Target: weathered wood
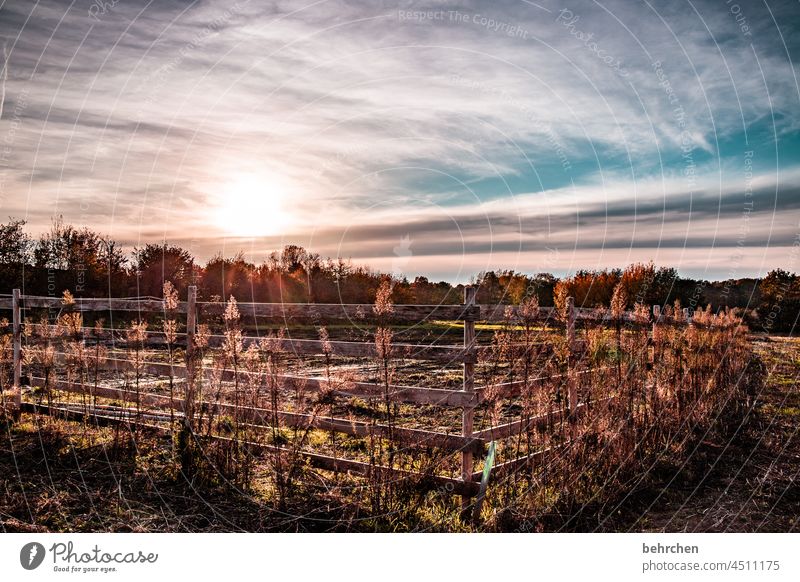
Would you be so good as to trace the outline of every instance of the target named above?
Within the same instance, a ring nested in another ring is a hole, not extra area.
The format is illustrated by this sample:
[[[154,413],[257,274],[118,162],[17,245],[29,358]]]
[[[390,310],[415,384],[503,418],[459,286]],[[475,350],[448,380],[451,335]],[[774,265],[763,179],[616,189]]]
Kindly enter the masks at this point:
[[[567,360],[568,364],[567,393],[571,420],[575,421],[575,415],[578,399],[577,386],[575,374],[575,324],[576,318],[575,301],[573,297],[567,297],[567,313],[566,336],[568,349],[569,351]]]
[[[417,485],[422,490],[434,490],[445,493],[459,495],[463,497],[471,497],[477,495],[479,488],[479,483],[472,481],[465,481],[437,475],[424,475],[414,471],[392,468],[346,459],[332,457],[304,451],[300,451],[300,455],[308,459],[311,464],[319,468],[335,472],[354,473],[365,477],[386,475],[393,478],[398,476],[418,480]],[[273,450],[277,448],[267,445],[260,445]]]
[[[306,319],[342,319],[356,321],[374,318],[373,304],[265,303],[239,302],[237,305],[241,315],[289,320]],[[165,310],[164,300],[156,299],[76,298],[73,306],[64,306],[60,297],[25,296],[23,300],[25,308],[58,308],[67,311],[116,311],[161,312]],[[480,318],[480,309],[476,306],[467,309],[462,305],[394,305],[390,319],[396,321],[453,320],[470,319],[474,320]],[[225,303],[217,302],[199,302],[198,306],[203,314],[210,315],[222,314],[225,308]],[[181,301],[173,312],[186,313],[189,308],[188,302]]]
[[[467,450],[477,453],[483,453],[484,442],[477,438],[466,438],[461,436],[420,429],[412,429],[365,422],[339,418],[312,416],[314,415],[283,412],[278,412],[280,420],[290,425],[304,427],[309,425],[319,429],[337,432],[360,437],[376,436],[409,445],[440,448],[452,452]]]
[[[469,438],[432,431],[404,428],[353,420],[282,411],[278,411],[277,415],[279,422],[294,427],[302,428],[311,427],[361,437],[376,436],[407,445],[442,448],[451,452],[455,452],[467,449],[473,451],[483,451],[483,441],[475,438]],[[240,418],[263,424],[270,425],[273,414],[272,410],[253,407],[241,407],[237,410],[233,405],[214,403],[202,403],[203,408],[219,413],[238,414]]]
[[[79,410],[77,406],[73,407],[52,405],[48,405],[41,403],[22,402],[22,412],[34,414],[44,414],[61,418],[66,420],[70,420],[82,422],[91,420],[95,426],[112,426],[116,424],[123,424],[145,428],[164,433],[170,430],[166,427],[151,424],[131,418],[127,413],[123,419],[120,415],[110,411],[106,414],[98,414],[95,412],[89,412],[91,406],[87,405],[86,412]]]
[[[324,470],[342,473],[351,473],[366,477],[378,476],[402,477],[417,480],[416,486],[423,490],[432,490],[464,496],[473,496],[478,493],[479,483],[472,481],[465,481],[433,474],[424,474],[414,471],[393,468],[357,461],[332,457],[302,450],[292,450],[285,447],[245,441],[239,441],[239,444],[255,450],[277,454],[296,455],[308,460],[311,465]],[[107,425],[120,424],[142,426],[155,431],[165,433],[169,432],[169,428],[115,417],[111,414],[102,415],[65,408],[52,407],[41,404],[24,403],[23,408],[24,412],[55,415],[72,420],[83,421],[90,419],[98,423]],[[196,437],[197,439],[223,442],[233,442],[231,438],[214,435]]]
[[[510,318],[512,323],[519,323],[520,319],[517,305],[492,304],[480,304],[480,321],[491,323],[504,322]],[[599,310],[591,308],[584,308],[574,307],[574,316],[576,321],[594,322],[601,323],[605,321],[610,321],[610,316],[607,310]],[[547,323],[556,326],[564,326],[563,322],[559,321],[554,307],[540,307],[535,321]],[[634,323],[638,321],[633,311],[627,311],[623,317],[623,321]]]
[[[479,405],[480,397],[479,393],[467,394],[460,390],[439,389],[416,386],[389,385],[389,397],[390,401],[454,408]],[[297,387],[312,391],[329,390],[337,396],[355,396],[369,399],[374,398],[384,398],[386,387],[380,384],[365,382],[340,382],[334,379],[330,381],[324,378],[282,374],[276,377],[277,381],[289,388]],[[172,374],[176,379],[187,379],[187,373],[185,364],[176,363],[172,364],[156,362],[139,362],[138,366],[140,373],[161,376]],[[103,369],[121,373],[135,370],[137,366],[136,361],[118,358],[109,358],[104,362]],[[253,376],[259,377],[263,375],[242,370],[223,369],[219,372],[221,381],[233,381],[235,373],[241,378]],[[215,370],[203,369],[203,377],[207,380],[212,380],[215,376]],[[56,353],[57,361],[61,363],[65,361],[63,353]]]
[[[465,395],[474,395],[475,363],[465,360],[463,366],[463,391]],[[474,406],[464,406],[462,413],[462,435],[466,438],[472,438],[474,419]],[[474,321],[466,320],[464,324],[464,349],[474,353],[476,340],[475,325]],[[463,450],[462,455],[462,465],[461,476],[463,481],[470,481],[474,462],[472,450]],[[470,306],[475,304],[477,292],[477,287],[469,285],[464,288],[464,306]],[[470,500],[469,496],[462,496],[462,512],[466,513]]]
[[[312,427],[362,437],[373,435],[393,440],[403,444],[441,448],[453,452],[468,450],[479,453],[483,452],[484,442],[481,438],[471,438],[433,431],[395,427],[390,431],[388,426],[353,420],[284,411],[278,411],[277,416],[281,422],[293,427]],[[136,392],[125,388],[101,386],[63,380],[55,380],[54,385],[60,391],[134,403],[138,402],[143,406],[166,410],[172,409],[179,412],[201,408],[206,412],[220,414],[228,414],[244,420],[270,425],[274,414],[270,409],[204,401],[189,403],[181,399],[171,399],[168,395],[156,394],[149,392]],[[45,379],[35,376],[32,381],[37,384],[42,384]]]
[[[475,389],[471,395],[461,390],[442,389],[417,386],[389,385],[389,396],[392,401],[457,408],[477,406],[487,398],[487,393],[491,392],[493,397],[508,398],[518,396],[523,388],[527,385],[531,387],[561,378],[566,378],[567,374],[533,377],[527,381],[521,380],[484,386]],[[277,380],[289,387],[300,387],[311,391],[330,390],[337,395],[370,398],[384,398],[385,385],[369,382],[341,381],[334,379],[329,382],[326,378],[286,374],[277,375]],[[140,373],[160,376],[172,374],[176,378],[183,379],[187,377],[185,365],[180,363],[139,362]],[[105,362],[103,369],[120,373],[135,370],[137,364],[132,360],[121,358],[108,358]],[[220,371],[220,379],[224,381],[233,381],[235,373],[241,378],[261,375],[244,370],[235,371],[227,368]],[[593,373],[611,368],[604,367],[577,371],[576,375]],[[210,380],[215,376],[212,370],[204,368],[203,372],[205,380]],[[61,363],[65,360],[63,353],[56,353],[57,361]]]
[[[238,304],[240,312],[245,315],[283,320],[289,323],[298,320],[349,320],[355,322],[374,319],[373,304],[253,303],[243,302]],[[486,305],[394,305],[390,320],[394,322],[436,320],[451,320],[482,321],[492,323],[505,321],[509,315],[516,321],[518,317],[518,306],[500,304]],[[165,311],[164,300],[154,298],[132,299],[100,298],[75,298],[75,305],[64,306],[61,298],[24,295],[21,299],[22,308],[55,308],[65,311],[125,311],[161,313]],[[605,325],[613,323],[607,310],[574,307],[575,320]],[[541,307],[536,320],[561,326],[552,307]],[[225,303],[206,303],[198,303],[204,315],[222,314]],[[636,313],[628,310],[621,319],[629,326],[647,326],[651,322],[640,320]],[[686,317],[666,318],[662,315],[662,322],[671,325],[684,325],[692,320],[691,311]],[[12,298],[0,298],[0,309],[12,309]],[[179,302],[174,313],[187,313],[189,302]]]
[[[147,312],[164,312],[165,304],[163,300],[153,299],[127,299],[105,298],[75,298],[72,305],[64,305],[62,299],[57,297],[46,297],[25,295],[22,300],[25,309],[44,308],[60,309],[65,312],[72,311],[124,311]],[[179,302],[178,308],[174,311],[181,313],[186,313],[186,302]]]
[[[278,303],[237,303],[242,315],[286,320],[327,319],[349,320],[354,322],[375,319],[374,304],[324,304]],[[480,310],[476,305],[466,309],[463,305],[402,305],[395,304],[389,317],[389,321],[407,321],[420,322],[428,320],[474,320],[480,318]],[[225,307],[225,303],[201,303],[202,312],[209,315],[222,313]]]
[[[566,328],[566,337],[570,351],[571,349],[572,351],[575,340],[575,325],[577,313],[575,307],[575,302],[573,297],[567,297],[566,302],[567,315]]]
[[[182,400],[174,399],[170,403],[170,396],[157,394],[140,390],[138,395],[136,391],[118,387],[100,386],[78,382],[70,382],[62,379],[50,380],[52,387],[59,391],[76,394],[84,394],[93,398],[103,398],[127,402],[138,402],[141,406],[162,409],[171,407],[178,411],[184,411],[185,404]],[[37,377],[31,377],[32,386],[43,385],[45,378]]]
[[[323,355],[358,358],[377,359],[377,348],[373,342],[326,341],[305,339],[244,337],[242,344],[244,349],[267,342],[270,349],[294,356]],[[467,350],[459,346],[447,345],[425,345],[396,343],[391,346],[390,358],[397,359],[432,361],[443,365],[452,364],[460,364],[464,362],[476,363],[478,358],[477,349]],[[122,346],[129,344],[124,337],[113,338],[109,332],[96,333],[93,328],[82,328],[91,333],[91,339],[115,340],[115,345]],[[166,342],[160,332],[150,332],[142,344],[151,347],[166,346]],[[222,335],[211,335],[208,340],[208,346],[214,348],[221,347],[225,341]],[[173,346],[188,347],[188,335],[185,342],[178,340]],[[38,343],[37,338],[32,338],[29,343],[34,344]]]
[[[271,349],[293,355],[321,355],[325,354],[342,357],[378,358],[377,348],[374,342],[329,341],[287,338],[268,338],[267,341]],[[390,359],[403,359],[433,361],[443,364],[452,364],[477,361],[477,355],[474,349],[466,349],[458,346],[442,345],[426,345],[398,344],[391,345]],[[209,345],[213,347],[221,345],[224,339],[218,336],[213,336],[209,341]],[[246,349],[249,345],[263,341],[259,338],[244,338],[243,345]]]
[[[197,287],[193,285],[188,287],[187,293],[186,326],[186,338],[185,369],[186,385],[184,405],[184,430],[191,433],[194,422],[195,412],[194,404],[196,399],[196,375],[197,355],[195,339],[196,329],[196,309]],[[174,373],[174,368],[170,365],[170,373]],[[183,451],[182,456],[186,453]]]
[[[21,387],[20,389],[22,361],[21,352],[21,339],[22,335],[21,330],[21,294],[20,289],[13,289],[12,296],[12,319],[13,363],[13,387],[15,392],[14,401],[15,410],[19,411],[21,404]]]
[[[371,342],[328,341],[306,339],[243,337],[243,348],[265,341],[274,349],[296,356],[319,355],[327,354],[333,356],[361,358],[377,358],[377,350],[375,344]],[[390,357],[394,359],[405,359],[431,361],[443,364],[460,364],[465,361],[477,362],[478,357],[477,350],[467,351],[459,346],[445,345],[423,345],[396,343],[391,346]],[[119,337],[125,330],[116,330],[117,338],[108,330],[97,332],[92,328],[81,328],[90,335],[91,339],[106,340],[113,339],[116,345],[120,346],[129,344],[124,336]],[[149,347],[166,347],[166,341],[160,331],[148,332],[147,338],[141,343]],[[208,346],[214,348],[222,347],[224,340],[222,335],[211,335],[208,340]],[[189,337],[184,340],[178,339],[172,346],[188,348]],[[29,342],[34,345],[40,341],[33,337]]]

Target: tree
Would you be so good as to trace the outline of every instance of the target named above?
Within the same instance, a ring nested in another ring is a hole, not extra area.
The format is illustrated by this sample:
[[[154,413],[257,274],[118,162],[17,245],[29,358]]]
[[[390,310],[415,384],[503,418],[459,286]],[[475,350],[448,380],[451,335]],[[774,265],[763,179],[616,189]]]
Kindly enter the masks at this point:
[[[776,269],[769,272],[765,278],[760,282],[761,301],[757,311],[761,320],[763,331],[771,332],[776,331],[791,331],[796,326],[800,309],[800,277],[781,269]]]
[[[586,307],[609,306],[617,285],[621,285],[629,309],[636,303],[642,303],[646,305],[672,303],[676,298],[685,304],[695,303],[699,307],[702,303],[702,285],[690,279],[680,279],[675,268],[655,267],[652,261],[648,263],[638,263],[630,265],[623,270],[616,269],[599,271],[579,270],[574,276],[564,279],[562,283],[567,295],[575,298],[576,305]]]
[[[576,306],[583,307],[609,306],[615,288],[620,281],[622,273],[619,269],[598,271],[579,270],[574,276],[560,281],[559,289],[568,296],[574,297]]]
[[[29,264],[31,257],[31,253],[32,241],[29,235],[25,232],[24,227],[27,221],[10,218],[8,223],[4,224],[0,224],[0,265],[25,265]]]
[[[0,224],[0,283],[4,289],[19,288],[25,287],[23,279],[25,272],[25,267],[30,265],[32,243],[31,239],[24,229],[26,222],[22,220],[17,220],[10,218],[8,224]]]
[[[679,288],[676,284],[680,279],[675,268],[656,267],[651,260],[647,263],[637,263],[626,267],[622,273],[620,281],[628,299],[628,306],[632,307],[635,303],[641,303],[647,305],[657,304],[662,305],[673,302],[669,299],[675,296]]]
[[[283,272],[287,274],[291,274],[299,270],[304,269],[307,257],[307,253],[304,248],[296,245],[286,245],[281,253],[280,262],[280,267]]]
[[[136,295],[145,296],[161,297],[164,283],[170,281],[177,290],[181,298],[186,297],[188,286],[193,283],[195,271],[194,259],[188,251],[178,246],[172,246],[165,244],[148,244],[142,248],[135,248],[133,252],[133,266],[136,279]]]
[[[530,280],[529,286],[530,294],[537,297],[540,306],[554,306],[554,289],[558,279],[549,273],[539,273]]]
[[[218,296],[224,299],[234,296],[240,301],[248,302],[254,300],[254,293],[253,284],[257,271],[255,265],[245,260],[243,254],[239,253],[233,258],[226,259],[219,254],[211,258],[204,268],[200,285],[200,289],[204,297]]]
[[[50,230],[41,236],[35,244],[33,252],[33,262],[36,269],[36,287],[41,291],[54,285],[62,290],[71,289],[76,296],[87,296],[118,295],[126,288],[126,258],[116,242],[86,227],[78,228],[64,224],[62,216],[53,220]]]

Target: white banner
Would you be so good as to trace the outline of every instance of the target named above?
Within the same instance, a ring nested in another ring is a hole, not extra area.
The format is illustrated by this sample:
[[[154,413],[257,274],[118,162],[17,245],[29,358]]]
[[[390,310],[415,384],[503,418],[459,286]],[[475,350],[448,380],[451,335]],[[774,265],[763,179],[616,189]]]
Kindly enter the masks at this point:
[[[800,580],[798,560],[799,534],[252,534],[4,534],[0,536],[0,580],[67,580],[214,580],[224,582],[242,579],[273,580],[376,581],[479,580],[617,580]]]

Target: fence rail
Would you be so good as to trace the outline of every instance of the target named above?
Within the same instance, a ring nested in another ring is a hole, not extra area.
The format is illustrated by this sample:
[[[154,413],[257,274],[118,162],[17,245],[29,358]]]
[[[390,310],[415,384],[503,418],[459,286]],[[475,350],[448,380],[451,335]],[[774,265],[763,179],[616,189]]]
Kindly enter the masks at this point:
[[[286,319],[342,319],[356,321],[374,316],[374,308],[373,304],[267,303],[239,302],[238,307],[242,314],[256,317]],[[22,296],[20,305],[24,309],[43,308],[85,312],[100,311],[161,312],[184,314],[190,309],[189,301],[179,301],[176,308],[168,310],[164,301],[153,299],[75,298],[73,305],[65,305],[60,297],[27,296]],[[479,318],[480,309],[478,306],[450,305],[401,305],[392,306],[391,319],[398,321],[449,320],[465,320]],[[205,315],[221,315],[225,308],[225,302],[195,302],[195,308]],[[12,298],[0,297],[0,309],[12,309]]]
[[[388,318],[395,322],[450,321],[479,321],[495,323],[521,318],[518,305],[502,304],[463,304],[459,305],[439,304],[424,305],[394,304]],[[354,322],[375,317],[373,304],[285,303],[238,302],[238,308],[243,315],[270,319],[295,320],[348,320]],[[20,295],[19,304],[22,309],[57,309],[61,311],[98,312],[107,311],[187,314],[190,308],[189,301],[179,301],[174,309],[167,309],[165,301],[152,298],[128,298],[124,299],[106,298],[74,298],[74,304],[65,305],[60,297]],[[611,316],[608,310],[573,306],[572,316],[577,321],[596,321],[609,320]],[[568,312],[561,313],[554,307],[540,307],[532,320],[556,323],[565,321],[569,316]],[[219,315],[224,312],[225,302],[205,302],[197,301],[194,308],[203,315]],[[691,310],[686,308],[674,319],[661,314],[660,306],[652,306],[662,323],[683,322],[691,319]],[[648,324],[638,313],[628,311],[620,319],[627,324]],[[0,296],[0,309],[13,309],[13,297]]]
[[[484,454],[487,445],[554,422],[572,421],[587,410],[591,403],[579,403],[576,378],[586,371],[576,370],[573,357],[581,347],[575,331],[577,321],[608,322],[608,312],[576,308],[571,297],[561,315],[552,308],[540,308],[536,321],[560,321],[570,353],[568,372],[562,376],[568,394],[563,407],[529,419],[518,419],[475,431],[475,410],[486,399],[516,397],[524,387],[556,379],[553,375],[476,387],[476,365],[478,358],[476,322],[499,322],[519,317],[517,306],[476,304],[476,287],[466,286],[462,305],[393,305],[390,320],[416,322],[438,320],[463,322],[463,345],[393,344],[388,357],[462,365],[461,389],[434,388],[353,381],[334,382],[319,376],[279,374],[272,379],[286,387],[300,387],[304,390],[422,405],[461,409],[461,426],[448,431],[407,428],[334,417],[197,399],[196,380],[209,377],[213,372],[195,364],[197,319],[222,314],[225,304],[196,301],[196,287],[190,287],[187,301],[179,302],[176,309],[167,310],[165,302],[157,299],[75,299],[74,304],[64,305],[60,298],[27,296],[15,289],[11,297],[0,297],[0,308],[13,310],[13,379],[17,411],[61,412],[71,418],[89,417],[106,422],[133,422],[129,414],[117,414],[108,406],[77,411],[69,407],[21,402],[22,350],[22,317],[24,310],[57,309],[63,312],[127,311],[185,316],[185,361],[172,363],[141,361],[112,357],[105,360],[103,370],[168,377],[185,387],[182,398],[118,387],[98,386],[58,379],[54,387],[69,393],[129,403],[134,402],[156,409],[151,418],[162,418],[165,410],[189,424],[197,411],[234,414],[260,428],[268,428],[275,420],[293,427],[307,427],[360,437],[374,436],[407,445],[438,448],[461,457],[460,478],[422,474],[394,467],[380,467],[359,461],[322,455],[311,451],[299,451],[316,467],[365,475],[378,471],[419,479],[429,477],[433,483],[446,486],[446,491],[462,496],[462,508],[469,512],[471,499],[477,492],[480,472],[474,472],[475,458]],[[243,315],[284,320],[320,320],[339,319],[359,321],[375,316],[372,305],[237,303]],[[329,341],[269,337],[270,349],[297,355],[318,355],[376,359],[380,355],[373,342]],[[620,320],[635,326],[655,323],[692,323],[689,312],[668,320],[655,305],[654,320],[643,321],[641,314],[628,313]],[[547,453],[540,450],[497,465],[495,472],[504,472]],[[247,370],[225,368],[214,372],[224,382],[250,376]],[[62,352],[55,355],[57,363],[65,364],[68,356]],[[223,337],[211,335],[210,346],[220,345]],[[280,451],[281,446],[260,444],[263,450]],[[113,332],[102,332],[94,339],[113,338]],[[244,346],[264,338],[244,337]],[[31,377],[33,385],[47,382],[43,377]]]

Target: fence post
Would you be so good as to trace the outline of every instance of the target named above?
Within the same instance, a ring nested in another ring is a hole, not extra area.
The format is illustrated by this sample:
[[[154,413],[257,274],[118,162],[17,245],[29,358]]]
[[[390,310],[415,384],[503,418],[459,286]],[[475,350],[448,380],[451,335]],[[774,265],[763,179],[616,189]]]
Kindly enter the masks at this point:
[[[575,302],[573,297],[567,297],[566,302],[567,312],[566,331],[568,347],[568,372],[567,381],[568,397],[570,417],[574,420],[574,414],[577,409],[578,397],[577,388],[575,381],[576,376],[572,374],[573,370],[573,359],[575,339],[575,323],[576,317]]]
[[[12,319],[13,325],[12,329],[13,337],[13,380],[14,402],[14,415],[17,419],[21,412],[21,296],[20,289],[13,289],[12,294]]]
[[[193,475],[194,459],[192,440],[193,436],[193,425],[196,388],[196,345],[195,341],[196,325],[196,303],[197,287],[193,285],[188,287],[186,322],[186,335],[187,339],[186,354],[186,385],[183,406],[183,427],[179,436],[179,451],[181,462],[181,469],[185,477],[190,479]]]
[[[475,330],[475,322],[469,312],[464,318],[464,346],[468,354],[474,351],[476,335]],[[474,393],[474,380],[475,366],[470,357],[463,365],[463,392],[470,394]],[[471,437],[473,432],[474,406],[470,405],[463,407],[462,420],[462,436]],[[473,452],[465,450],[462,453],[462,480],[466,482],[472,480],[473,460]],[[464,304],[468,307],[475,305],[477,287],[469,285],[464,288]],[[462,513],[465,519],[469,518],[470,497],[465,494],[462,498]]]
[[[187,362],[187,380],[184,407],[184,422],[187,429],[191,430],[194,411],[195,385],[195,356],[196,308],[197,287],[191,284],[188,288],[186,325],[187,349],[186,347]]]
[[[651,340],[651,344],[653,347],[653,354],[652,363],[655,363],[657,357],[655,345],[655,339],[657,335],[657,327],[660,321],[661,317],[661,305],[653,305],[652,308],[653,319],[652,323]]]

